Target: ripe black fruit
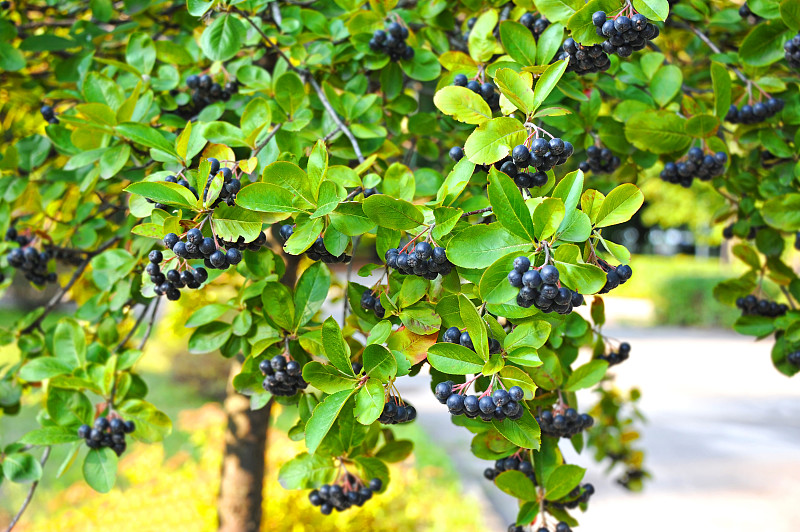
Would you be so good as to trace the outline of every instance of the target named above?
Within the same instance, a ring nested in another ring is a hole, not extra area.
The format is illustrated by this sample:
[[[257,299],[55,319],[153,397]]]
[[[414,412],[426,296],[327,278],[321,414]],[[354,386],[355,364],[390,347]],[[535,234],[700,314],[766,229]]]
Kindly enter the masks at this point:
[[[105,447],[110,447],[119,457],[126,449],[125,434],[129,434],[135,431],[135,423],[132,421],[125,421],[120,418],[116,417],[110,420],[105,417],[100,417],[96,419],[93,427],[86,425],[81,425],[77,432],[78,436],[85,440],[87,446],[91,449],[99,449]]]
[[[379,52],[389,56],[391,61],[412,60],[416,52],[405,42],[409,35],[408,29],[404,26],[397,22],[392,22],[387,25],[385,30],[376,30],[369,42],[370,49],[374,52]]]
[[[579,164],[579,169],[585,173],[592,171],[598,174],[611,174],[621,165],[621,159],[613,154],[610,149],[596,146],[590,146],[586,151],[587,159]]]
[[[736,299],[736,306],[742,310],[742,315],[745,316],[751,315],[769,317],[779,317],[785,315],[788,310],[787,305],[764,299],[760,299],[751,294],[745,297]]]
[[[800,71],[800,32],[784,44],[785,56],[786,61],[789,67]]]
[[[355,506],[361,506],[372,497],[373,493],[379,491],[383,486],[382,481],[378,478],[371,479],[368,485],[353,475],[349,473],[343,476],[343,484],[325,484],[309,493],[309,501],[314,506],[319,506],[322,514],[327,515],[331,514],[333,510],[343,511]]]
[[[612,351],[607,354],[599,355],[595,358],[599,360],[604,360],[608,362],[609,366],[616,365],[628,359],[630,354],[630,350],[631,348],[630,344],[626,342],[622,342],[619,346],[616,352]]]
[[[265,390],[274,395],[288,397],[294,396],[298,391],[303,390],[308,386],[307,382],[302,378],[302,368],[296,361],[290,360],[288,362],[284,355],[277,355],[270,360],[265,359],[260,362],[259,367],[265,378],[262,384]]]
[[[568,60],[567,71],[582,75],[604,71],[608,70],[611,65],[610,59],[603,49],[600,45],[586,46],[577,43],[571,38],[564,40],[563,51],[558,57],[559,60]]]
[[[644,49],[648,42],[656,38],[660,32],[659,28],[648,21],[646,17],[638,13],[634,14],[630,17],[623,15],[619,15],[609,20],[604,12],[598,11],[593,14],[592,19],[597,35],[608,39],[600,45],[602,52],[609,54],[615,54],[621,57],[628,57],[635,51]]]
[[[727,154],[723,152],[718,152],[712,155],[714,156],[704,155],[703,150],[694,148],[690,150],[686,161],[672,162],[667,162],[660,174],[661,179],[669,183],[678,184],[686,188],[690,187],[695,176],[702,181],[708,181],[713,178],[720,176],[724,173],[727,160]]]
[[[571,408],[564,410],[544,410],[536,419],[541,428],[542,434],[553,437],[570,438],[583,430],[590,428],[594,424],[594,420],[589,414],[578,414],[577,411]]]

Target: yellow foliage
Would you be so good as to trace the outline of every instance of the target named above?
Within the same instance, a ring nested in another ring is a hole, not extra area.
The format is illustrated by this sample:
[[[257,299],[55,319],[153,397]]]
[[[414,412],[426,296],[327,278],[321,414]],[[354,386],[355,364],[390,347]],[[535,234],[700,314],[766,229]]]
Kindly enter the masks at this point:
[[[48,502],[46,513],[27,515],[17,529],[21,532],[120,532],[208,531],[217,529],[216,498],[218,490],[225,417],[218,404],[210,404],[196,410],[183,411],[177,424],[189,434],[189,447],[166,459],[162,445],[135,444],[120,462],[117,487],[105,495],[95,493],[83,482],[77,483]],[[324,517],[308,503],[307,491],[286,491],[277,482],[277,472],[281,464],[301,450],[301,444],[291,441],[281,432],[273,430],[269,433],[268,474],[265,480],[263,532],[326,532],[350,530],[376,532],[442,530],[473,532],[485,530],[477,501],[463,495],[456,479],[443,478],[442,470],[434,467],[416,468],[410,460],[391,467],[391,483],[387,492],[376,496],[361,508]]]

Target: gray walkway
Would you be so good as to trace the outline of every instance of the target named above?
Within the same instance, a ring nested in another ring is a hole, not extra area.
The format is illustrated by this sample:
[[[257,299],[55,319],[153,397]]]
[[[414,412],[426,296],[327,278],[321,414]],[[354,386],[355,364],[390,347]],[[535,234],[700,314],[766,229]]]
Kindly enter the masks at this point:
[[[800,530],[800,398],[800,378],[789,379],[775,372],[769,360],[770,341],[758,342],[729,332],[674,329],[616,329],[606,331],[608,335],[632,342],[632,357],[614,371],[620,388],[638,386],[644,395],[640,405],[650,421],[643,429],[648,468],[655,475],[643,494],[630,494],[619,487],[587,456],[568,456],[568,461],[589,467],[587,478],[598,488],[588,512],[580,516],[583,530],[626,532],[697,531],[746,532],[756,529],[774,532],[795,532]],[[424,380],[400,379],[400,390],[420,410],[419,423],[448,450],[463,474],[467,491],[482,492],[497,514],[493,530],[503,531],[516,514],[515,502],[481,477],[488,462],[474,458],[469,451],[470,433],[451,424],[445,408],[434,400]]]

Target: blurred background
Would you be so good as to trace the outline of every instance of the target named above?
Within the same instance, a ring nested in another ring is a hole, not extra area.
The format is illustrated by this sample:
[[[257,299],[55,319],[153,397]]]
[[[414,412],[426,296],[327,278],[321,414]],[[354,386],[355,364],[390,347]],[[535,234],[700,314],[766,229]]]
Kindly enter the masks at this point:
[[[632,345],[631,358],[611,371],[621,392],[636,386],[643,394],[639,405],[648,422],[641,427],[642,446],[646,451],[645,468],[651,475],[641,493],[632,493],[616,482],[622,471],[608,471],[589,456],[568,456],[569,461],[588,467],[587,480],[597,488],[586,513],[577,515],[583,530],[655,532],[671,530],[744,532],[759,529],[781,532],[800,531],[800,420],[800,386],[777,372],[770,363],[771,338],[758,343],[731,330],[738,311],[714,300],[713,286],[738,272],[729,253],[730,243],[710,227],[718,196],[672,187],[652,179],[641,185],[651,204],[631,221],[606,236],[633,251],[633,279],[605,298],[608,320],[604,333]],[[89,531],[214,530],[225,424],[222,406],[230,362],[217,355],[191,355],[184,350],[191,330],[183,328],[189,306],[165,305],[138,369],[150,387],[149,400],[171,416],[175,431],[160,445],[133,444],[121,460],[116,488],[108,495],[98,495],[82,482],[79,467],[73,467],[57,479],[57,470],[67,451],[55,448],[34,501],[16,531]],[[359,510],[325,517],[307,503],[307,492],[285,492],[276,481],[279,466],[303,449],[286,437],[288,411],[276,407],[270,431],[263,530],[278,532],[351,530],[504,531],[516,515],[516,502],[482,478],[489,463],[475,458],[469,451],[471,433],[450,423],[446,410],[432,397],[426,377],[398,380],[399,391],[419,409],[418,422],[397,426],[398,436],[415,441],[415,456],[393,467],[391,487]],[[38,397],[28,395],[19,415],[0,417],[0,447],[39,425],[30,415]],[[14,319],[21,307],[48,297],[17,283],[0,303],[0,320]],[[29,486],[0,483],[0,526],[8,522],[23,500]],[[0,349],[0,365],[18,359],[15,346]],[[205,289],[199,297],[224,300],[228,295],[221,286],[218,292]],[[378,257],[357,256],[353,271]],[[593,403],[591,390],[579,398],[583,406]],[[341,300],[326,310],[340,317]]]

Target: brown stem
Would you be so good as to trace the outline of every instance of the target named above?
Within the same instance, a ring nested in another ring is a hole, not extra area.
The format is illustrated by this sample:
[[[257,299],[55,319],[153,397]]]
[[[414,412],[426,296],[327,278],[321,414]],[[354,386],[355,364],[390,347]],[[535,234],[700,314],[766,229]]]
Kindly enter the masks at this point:
[[[30,503],[38,486],[39,482],[37,479],[31,486],[21,507],[4,532],[11,532],[18,522]],[[50,456],[51,446],[46,446],[39,464],[43,467]]]

